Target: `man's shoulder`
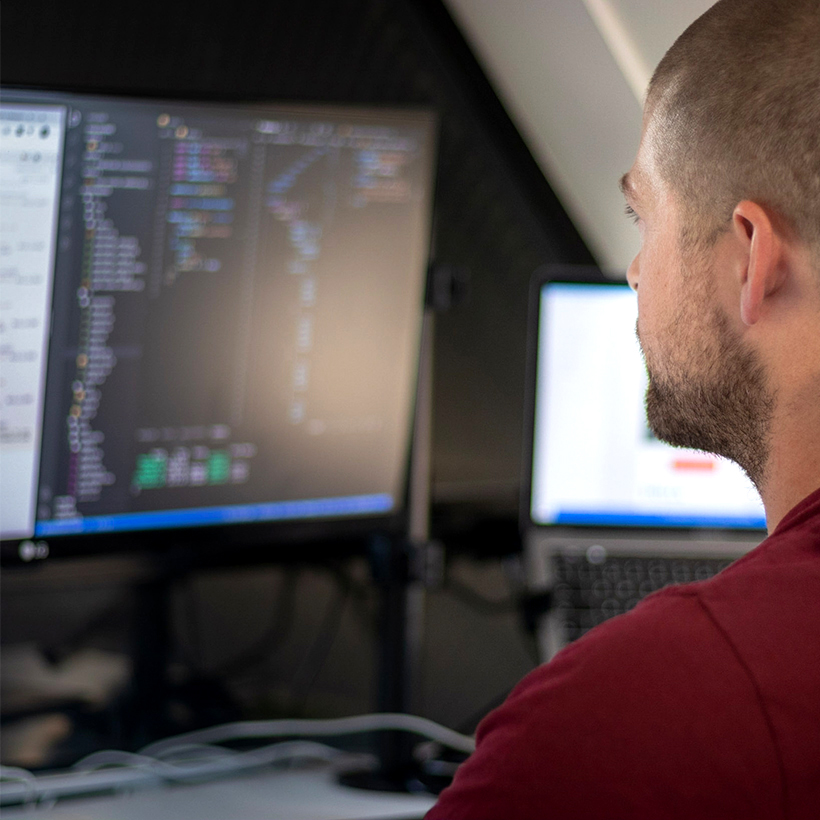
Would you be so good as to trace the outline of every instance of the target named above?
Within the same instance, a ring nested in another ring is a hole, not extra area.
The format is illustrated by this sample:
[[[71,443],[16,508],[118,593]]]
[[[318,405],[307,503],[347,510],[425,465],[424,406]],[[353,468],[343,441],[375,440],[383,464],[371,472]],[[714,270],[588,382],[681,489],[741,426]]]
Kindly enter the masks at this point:
[[[687,586],[660,591],[630,612],[602,624],[527,676],[499,709],[489,715],[479,727],[476,752],[442,798],[439,817],[492,817],[503,808],[506,817],[536,817],[548,796],[558,813],[571,810],[574,817],[634,817],[638,807],[662,807],[679,798],[683,806],[695,792],[719,794],[727,780],[736,784],[741,794],[765,793],[763,800],[767,805],[779,782],[776,753],[751,679],[700,601],[698,589]],[[550,783],[560,784],[561,793],[544,793],[546,772]]]
[[[818,620],[805,617],[820,596],[820,554],[816,508],[805,503],[793,512],[790,521],[756,550],[709,581],[668,588],[649,596],[629,613],[607,621],[530,673],[479,727],[476,752],[458,771],[453,786],[445,791],[430,817],[436,820],[543,817],[547,805],[555,815],[582,819],[685,816],[766,818],[782,815],[783,771],[778,740],[812,733],[820,641]],[[800,760],[817,760],[813,747],[797,740],[788,760],[796,771],[807,770]]]
[[[732,646],[701,602],[698,589],[691,585],[664,590],[648,598],[633,611],[602,624],[527,676],[514,690],[503,708],[483,722],[478,738],[520,721],[531,726],[535,745],[545,738],[549,748],[559,736],[567,745],[590,742],[610,747],[606,754],[615,755],[625,741],[645,765],[650,765],[653,754],[694,756],[716,736],[730,736],[743,726],[748,743],[769,746],[770,740],[753,681]]]
[[[567,694],[576,698],[587,685],[598,697],[622,697],[615,692],[620,681],[634,692],[663,682],[666,692],[683,685],[687,676],[706,666],[715,667],[734,666],[735,660],[727,649],[724,638],[701,601],[699,590],[694,584],[667,588],[647,597],[631,612],[607,621],[566,647],[548,663],[542,665],[521,681],[510,698],[525,697],[546,687],[553,688],[573,680]],[[607,686],[601,686],[601,680],[607,680]]]

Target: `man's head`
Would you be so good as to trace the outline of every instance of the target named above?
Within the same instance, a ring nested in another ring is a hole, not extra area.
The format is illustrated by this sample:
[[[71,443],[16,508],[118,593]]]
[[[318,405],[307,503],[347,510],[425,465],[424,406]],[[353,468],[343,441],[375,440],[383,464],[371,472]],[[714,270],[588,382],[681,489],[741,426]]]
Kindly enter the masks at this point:
[[[684,241],[711,242],[728,225],[735,204],[746,199],[770,206],[802,240],[820,245],[820,0],[720,0],[679,37],[656,68],[647,96],[646,116],[652,120],[659,173],[677,195],[686,217]]]
[[[715,452],[739,462],[759,488],[764,481],[769,453],[772,421],[782,380],[784,354],[791,341],[778,312],[789,300],[781,298],[774,306],[770,296],[785,293],[790,299],[802,285],[786,275],[795,261],[793,249],[799,246],[816,260],[820,259],[820,0],[721,0],[681,36],[660,63],[650,86],[644,117],[644,130],[636,162],[622,184],[629,208],[637,213],[643,248],[629,270],[630,283],[639,291],[639,333],[650,377],[647,399],[648,419],[657,436],[672,443]],[[767,318],[765,338],[757,323],[762,315]]]

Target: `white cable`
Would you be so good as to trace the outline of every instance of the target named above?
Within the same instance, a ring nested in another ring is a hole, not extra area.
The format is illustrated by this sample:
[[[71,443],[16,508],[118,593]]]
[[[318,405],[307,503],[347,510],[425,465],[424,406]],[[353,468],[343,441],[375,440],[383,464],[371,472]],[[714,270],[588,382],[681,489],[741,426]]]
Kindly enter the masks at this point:
[[[29,804],[36,801],[103,791],[116,791],[154,786],[161,782],[183,782],[194,779],[204,779],[236,774],[286,760],[318,760],[335,763],[354,761],[371,768],[376,760],[373,756],[347,753],[327,745],[309,741],[288,741],[245,752],[238,752],[211,746],[210,760],[206,762],[188,759],[172,762],[115,750],[97,752],[85,758],[68,771],[36,776],[22,769],[14,769],[4,781],[0,804],[19,803]],[[186,746],[175,749],[189,754],[194,748],[200,753],[207,748]]]
[[[158,754],[154,755],[155,759],[165,760],[167,758],[175,756],[179,756],[186,760],[191,760],[195,756],[201,759],[213,758],[223,756],[228,754],[235,755],[240,753],[222,747],[200,743],[190,743],[172,747]]]
[[[0,792],[6,793],[9,784],[17,783],[22,784],[23,799],[26,804],[35,799],[37,788],[37,777],[27,770],[22,768],[0,765],[0,780],[4,784]]]
[[[158,761],[153,757],[119,750],[102,750],[88,755],[73,765],[72,769],[78,772],[95,771],[106,766],[120,766],[124,767],[153,769],[157,768]]]
[[[274,743],[264,747],[241,752],[211,745],[232,740],[284,736],[321,736],[328,737],[374,731],[399,730],[411,732],[457,750],[471,754],[475,746],[474,738],[456,732],[425,718],[399,713],[379,713],[331,720],[305,720],[293,719],[231,723],[184,734],[148,745],[137,754],[113,750],[96,752],[82,759],[70,771],[36,776],[23,769],[2,766],[0,774],[4,782],[0,804],[29,802],[100,791],[142,787],[161,781],[178,782],[192,779],[223,776],[285,760],[314,759],[337,763],[353,760],[374,768],[377,763],[375,756],[350,753],[315,741],[293,740]]]
[[[316,759],[324,761],[331,761],[346,754],[340,750],[330,746],[308,741],[278,742],[262,748],[239,752],[221,747],[189,744],[172,747],[163,753],[162,758],[112,750],[93,753],[82,760],[73,767],[77,771],[88,772],[115,765],[127,768],[144,770],[169,781],[186,780],[192,777],[212,777],[263,766],[286,759]],[[173,755],[178,759],[168,760]]]
[[[14,781],[31,782],[36,780],[35,776],[29,771],[22,768],[3,765],[0,765],[0,780],[14,782]]]
[[[459,751],[471,753],[475,750],[475,738],[454,731],[423,717],[399,713],[377,713],[367,715],[325,720],[286,719],[278,720],[234,722],[188,733],[150,744],[141,750],[141,754],[156,757],[179,744],[200,743],[223,743],[231,740],[283,736],[321,736],[328,737],[373,731],[400,730],[416,733]]]

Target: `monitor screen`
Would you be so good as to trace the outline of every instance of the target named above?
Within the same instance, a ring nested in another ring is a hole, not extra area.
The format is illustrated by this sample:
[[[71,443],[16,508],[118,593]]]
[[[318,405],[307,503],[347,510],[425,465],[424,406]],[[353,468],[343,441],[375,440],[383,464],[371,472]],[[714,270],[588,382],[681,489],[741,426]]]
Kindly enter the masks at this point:
[[[434,158],[434,121],[429,112],[186,102],[4,89],[0,106],[0,346],[0,525],[3,539],[42,538],[262,522],[390,516],[403,506],[429,248]]]
[[[579,525],[616,527],[764,529],[765,519],[760,497],[742,470],[730,461],[697,451],[674,448],[656,439],[647,426],[644,403],[647,375],[636,336],[637,298],[626,283],[601,281],[591,282],[538,281],[535,291],[534,329],[534,399],[529,520],[539,525]]]

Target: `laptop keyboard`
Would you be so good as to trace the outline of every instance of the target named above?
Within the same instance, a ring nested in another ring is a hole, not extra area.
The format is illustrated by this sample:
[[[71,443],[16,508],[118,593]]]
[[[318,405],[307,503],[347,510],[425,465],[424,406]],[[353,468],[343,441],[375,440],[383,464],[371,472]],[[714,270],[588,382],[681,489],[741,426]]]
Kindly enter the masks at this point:
[[[595,626],[616,615],[629,611],[645,596],[668,585],[708,579],[729,565],[733,559],[724,558],[645,556],[613,556],[599,557],[595,555],[557,554],[552,557],[555,582],[553,590],[554,609],[563,631],[563,639],[567,642],[573,641]]]

